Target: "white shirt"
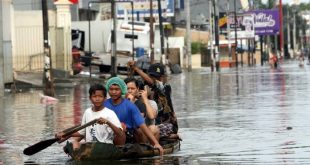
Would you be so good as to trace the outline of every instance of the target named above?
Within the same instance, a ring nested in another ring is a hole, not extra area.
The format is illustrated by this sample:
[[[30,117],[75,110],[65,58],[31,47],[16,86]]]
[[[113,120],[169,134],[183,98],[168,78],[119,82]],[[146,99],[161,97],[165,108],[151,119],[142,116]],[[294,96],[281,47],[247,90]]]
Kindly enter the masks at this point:
[[[158,108],[157,103],[153,100],[149,100],[149,102],[154,111],[157,116],[158,113]],[[146,115],[145,122],[147,126],[151,125],[155,125],[155,119],[149,119]]]
[[[97,123],[96,124],[89,126],[84,129],[83,129],[78,132],[82,135],[85,135],[85,141],[87,142],[91,142],[96,141],[104,143],[109,143],[113,144],[114,134],[114,133],[111,127],[110,127],[106,124],[101,125]],[[119,120],[114,111],[111,110],[105,107],[105,108],[99,111],[95,112],[90,108],[86,109],[83,115],[82,121],[81,123],[82,125],[92,120],[97,118],[102,117],[106,119],[119,128],[122,128]]]

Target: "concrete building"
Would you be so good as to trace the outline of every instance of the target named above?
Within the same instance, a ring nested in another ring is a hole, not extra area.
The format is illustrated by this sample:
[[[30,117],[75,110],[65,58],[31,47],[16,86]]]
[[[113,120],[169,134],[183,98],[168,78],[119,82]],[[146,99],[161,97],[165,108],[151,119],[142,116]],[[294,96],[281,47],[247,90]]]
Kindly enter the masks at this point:
[[[12,59],[12,13],[13,13],[12,9],[11,0],[3,0],[0,2],[1,4],[1,12],[0,19],[2,19],[2,23],[0,23],[1,29],[0,27],[1,45],[2,49],[0,49],[0,56],[2,56],[0,59],[0,65],[3,69],[3,73],[0,77],[3,81],[3,83],[12,83],[13,81]]]
[[[192,22],[199,21],[203,23],[202,20],[198,20],[196,19],[203,18],[209,18],[209,0],[191,0],[190,2],[191,14],[191,18]],[[186,14],[184,8],[184,1],[186,0],[176,0],[176,11],[175,16],[176,22],[181,22],[185,20],[186,16]],[[226,12],[227,10],[227,3],[229,3],[231,13],[232,12],[234,11],[234,0],[218,0],[218,6],[219,12]],[[236,6],[237,12],[238,12],[242,10],[247,10],[249,6],[249,1],[247,0],[236,0]],[[207,22],[209,21],[204,20]]]
[[[302,11],[300,14],[302,18],[306,21],[306,26],[305,33],[302,37],[302,43],[304,44],[303,46],[304,48],[308,48],[309,50],[310,46],[310,43],[309,45],[310,41],[310,12],[309,10],[307,11]]]

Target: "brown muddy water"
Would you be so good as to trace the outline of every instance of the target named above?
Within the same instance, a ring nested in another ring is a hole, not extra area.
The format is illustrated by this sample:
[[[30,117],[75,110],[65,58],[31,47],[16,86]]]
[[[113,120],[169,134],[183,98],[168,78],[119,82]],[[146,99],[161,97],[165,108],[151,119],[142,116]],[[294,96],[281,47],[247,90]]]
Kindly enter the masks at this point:
[[[310,94],[310,65],[306,65],[302,68],[298,66],[298,62],[290,61],[283,64],[277,69],[272,70],[267,66],[245,67],[241,68],[223,69],[218,73],[210,73],[210,68],[194,70],[190,73],[184,72],[178,75],[170,75],[169,80],[173,88],[173,100],[179,122],[180,132],[183,139],[180,151],[162,158],[139,159],[131,161],[85,162],[73,162],[62,150],[63,144],[56,143],[44,150],[32,156],[26,156],[22,153],[24,148],[44,139],[52,138],[55,132],[68,128],[79,123],[84,110],[90,105],[88,98],[88,84],[77,85],[73,88],[62,88],[56,90],[56,97],[60,101],[53,105],[41,105],[39,93],[43,91],[36,89],[30,89],[26,92],[13,94],[8,92],[0,100],[0,165],[6,164],[98,164],[204,164],[310,164]]]

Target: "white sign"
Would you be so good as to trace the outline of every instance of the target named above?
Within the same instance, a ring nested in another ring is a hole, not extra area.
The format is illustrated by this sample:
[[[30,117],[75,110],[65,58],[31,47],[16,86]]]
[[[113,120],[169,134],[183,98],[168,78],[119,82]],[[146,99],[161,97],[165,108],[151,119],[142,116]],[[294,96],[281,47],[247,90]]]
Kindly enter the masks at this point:
[[[134,17],[149,17],[150,15],[150,0],[133,0],[133,4],[134,12],[133,10]],[[118,18],[122,18],[126,16],[131,17],[132,12],[131,1],[125,0],[123,0],[122,3],[116,3],[117,5],[117,16]],[[165,17],[169,17],[174,16],[174,0],[161,0],[162,16]],[[153,15],[154,17],[158,17],[158,2],[157,0],[153,0],[152,3],[153,11]]]
[[[229,18],[231,32],[230,30],[230,38],[233,39],[235,38],[235,26],[237,29],[237,38],[240,39],[244,39],[253,38],[255,37],[254,20],[254,16],[253,14],[245,13],[247,14],[238,15],[237,18],[237,22],[235,23],[234,15],[230,15]]]

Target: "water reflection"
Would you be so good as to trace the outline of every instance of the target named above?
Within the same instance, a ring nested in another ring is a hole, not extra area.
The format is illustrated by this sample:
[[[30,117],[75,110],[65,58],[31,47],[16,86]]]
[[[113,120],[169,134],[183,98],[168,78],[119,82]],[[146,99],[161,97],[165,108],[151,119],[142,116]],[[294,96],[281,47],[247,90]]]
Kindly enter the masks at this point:
[[[181,135],[183,139],[180,151],[174,154],[165,156],[161,159],[157,158],[135,160],[99,162],[109,164],[309,164],[310,143],[307,139],[310,135],[309,111],[310,103],[310,65],[300,69],[297,63],[285,63],[278,69],[272,70],[268,67],[247,67],[236,69],[224,69],[219,73],[210,73],[207,69],[195,70],[191,73],[184,72],[178,75],[171,75],[169,80],[172,85],[174,107],[177,113]],[[89,84],[81,84],[71,88],[58,89],[55,94],[59,101],[56,105],[45,105],[40,103],[40,90],[32,89],[25,93],[7,94],[0,102],[0,142],[4,141],[5,147],[0,143],[0,164],[93,164],[93,162],[73,162],[62,151],[63,144],[55,144],[36,154],[29,157],[22,154],[23,149],[39,141],[53,137],[54,133],[78,124],[85,109],[90,106],[88,95]]]
[[[193,92],[189,97],[183,96],[183,100],[177,100],[178,110],[185,116],[182,119],[181,132],[185,140],[182,146],[183,150],[189,150],[196,156],[192,159],[206,162],[229,162],[235,164],[251,164],[255,163],[266,164],[281,163],[285,162],[294,164],[309,162],[309,158],[299,160],[300,157],[304,157],[309,151],[306,132],[302,133],[301,130],[309,127],[309,123],[304,123],[310,113],[304,109],[309,106],[308,97],[309,89],[309,69],[306,71],[300,71],[298,67],[291,64],[285,64],[282,68],[275,70],[271,70],[268,68],[242,68],[236,71],[231,70],[222,72],[218,74],[192,74],[190,79],[186,79],[192,83]],[[182,87],[178,86],[174,91],[176,96],[182,95]],[[195,139],[195,142],[189,141],[185,139]],[[283,148],[283,144],[292,146]],[[298,132],[293,125],[299,127]],[[301,119],[303,124],[297,124]],[[176,76],[176,80],[171,80],[176,83],[178,81]],[[206,83],[200,86],[201,81]],[[194,90],[196,86],[199,90]]]

